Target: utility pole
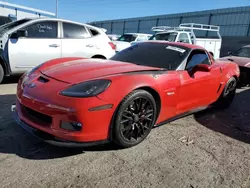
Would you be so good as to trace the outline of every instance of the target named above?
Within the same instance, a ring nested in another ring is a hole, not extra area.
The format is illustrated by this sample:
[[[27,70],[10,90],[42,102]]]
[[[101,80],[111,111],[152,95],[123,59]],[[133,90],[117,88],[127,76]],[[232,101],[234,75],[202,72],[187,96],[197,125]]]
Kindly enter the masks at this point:
[[[58,17],[58,0],[56,0],[56,17]]]

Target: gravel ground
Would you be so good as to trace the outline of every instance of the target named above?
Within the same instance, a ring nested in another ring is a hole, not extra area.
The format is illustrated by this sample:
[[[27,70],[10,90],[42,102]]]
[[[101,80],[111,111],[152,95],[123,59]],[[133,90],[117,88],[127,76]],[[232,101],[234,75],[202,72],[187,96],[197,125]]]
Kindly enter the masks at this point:
[[[54,147],[44,143],[31,136],[20,128],[14,121],[11,115],[10,108],[11,103],[15,100],[17,77],[0,86],[0,187],[32,187],[36,188],[45,187],[117,187],[152,187],[183,188],[230,187],[235,188],[239,187],[250,188],[250,109],[248,105],[250,104],[250,89],[245,88],[237,91],[237,95],[231,107],[225,111],[217,111],[207,110],[175,121],[163,126],[153,129],[148,138],[142,143],[135,147],[122,150],[117,149],[114,145],[110,144],[102,146],[83,149],[74,149]],[[194,142],[189,144],[179,139],[185,136]]]

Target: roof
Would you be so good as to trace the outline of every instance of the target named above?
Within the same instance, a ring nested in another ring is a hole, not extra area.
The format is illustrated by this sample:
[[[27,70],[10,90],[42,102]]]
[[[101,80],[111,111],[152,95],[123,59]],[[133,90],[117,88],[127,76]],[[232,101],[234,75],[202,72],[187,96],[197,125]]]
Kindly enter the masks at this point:
[[[95,26],[84,23],[73,21],[65,19],[58,18],[44,17],[29,17],[27,18],[23,18],[23,19],[38,20],[47,20],[45,21],[50,20],[55,21],[68,22],[76,24],[85,25],[93,28],[104,29],[96,26]]]
[[[148,35],[148,36],[153,34],[141,33],[123,33],[125,34],[138,35]]]
[[[194,49],[203,49],[204,51],[204,48],[200,46],[187,43],[177,42],[171,42],[159,40],[158,41],[156,40],[149,41],[151,40],[147,41],[144,42],[148,42],[155,43],[160,43],[174,45],[182,46],[187,48]]]

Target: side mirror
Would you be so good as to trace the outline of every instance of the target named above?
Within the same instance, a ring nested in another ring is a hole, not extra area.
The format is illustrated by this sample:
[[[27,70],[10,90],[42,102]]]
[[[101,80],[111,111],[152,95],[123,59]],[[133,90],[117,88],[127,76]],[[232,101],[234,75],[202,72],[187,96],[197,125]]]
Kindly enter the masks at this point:
[[[202,72],[210,72],[210,70],[211,70],[209,65],[205,64],[200,64],[196,65],[193,69],[193,72],[201,71]]]
[[[28,34],[27,30],[18,30],[12,34],[11,37],[11,38],[15,38],[16,39],[20,37],[27,37],[28,35]]]

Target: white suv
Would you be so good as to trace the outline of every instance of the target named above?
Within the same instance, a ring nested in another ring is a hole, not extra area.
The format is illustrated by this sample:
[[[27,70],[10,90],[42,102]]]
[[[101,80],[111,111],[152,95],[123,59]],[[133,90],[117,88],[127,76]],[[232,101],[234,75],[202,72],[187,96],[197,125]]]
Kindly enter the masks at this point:
[[[54,18],[27,18],[0,26],[0,84],[4,77],[25,72],[38,65],[48,60],[56,58],[67,57],[101,58],[106,59],[112,57],[115,53],[115,46],[111,41],[102,28],[98,28],[90,25]]]

